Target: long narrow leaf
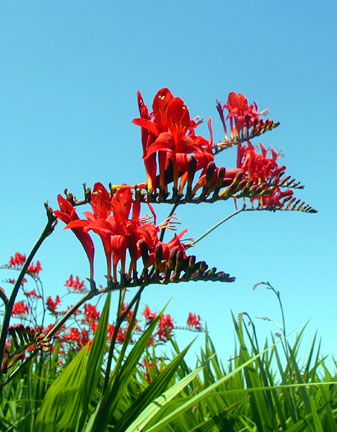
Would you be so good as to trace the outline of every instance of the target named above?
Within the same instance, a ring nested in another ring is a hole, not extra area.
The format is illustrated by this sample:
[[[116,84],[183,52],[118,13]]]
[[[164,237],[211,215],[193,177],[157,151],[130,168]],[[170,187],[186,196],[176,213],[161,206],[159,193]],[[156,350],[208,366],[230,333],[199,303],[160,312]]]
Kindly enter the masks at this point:
[[[254,361],[276,345],[279,341],[267,348],[257,355],[253,357],[246,362],[241,365],[221,379],[216,382],[202,391],[175,410],[166,416],[153,426],[148,429],[147,432],[159,431],[170,422],[176,418],[189,408],[193,406],[198,402],[202,400],[207,394],[215,390],[219,386],[234,376],[246,367],[252,364]]]

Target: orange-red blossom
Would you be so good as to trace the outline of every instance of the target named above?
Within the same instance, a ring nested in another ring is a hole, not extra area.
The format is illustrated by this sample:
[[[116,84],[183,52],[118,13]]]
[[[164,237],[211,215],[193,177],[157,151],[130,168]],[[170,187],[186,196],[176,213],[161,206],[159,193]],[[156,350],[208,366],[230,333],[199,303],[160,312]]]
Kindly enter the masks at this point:
[[[125,188],[116,190],[112,197],[101,183],[96,183],[93,189],[91,201],[92,212],[83,212],[87,220],[82,220],[76,219],[69,222],[66,227],[75,230],[81,230],[87,234],[91,230],[100,236],[102,241],[106,257],[107,265],[107,274],[108,280],[113,280],[117,283],[117,267],[120,262],[120,273],[123,275],[127,273],[126,268],[126,252],[128,251],[130,259],[129,274],[137,269],[137,261],[141,256],[141,250],[140,245],[145,242],[148,250],[149,258],[149,265],[153,264],[155,259],[155,250],[159,243],[162,247],[162,260],[168,260],[171,248],[177,248],[183,251],[185,257],[185,248],[180,239],[186,230],[176,236],[168,243],[162,243],[159,239],[158,234],[161,230],[161,226],[156,226],[156,216],[151,205],[149,207],[154,219],[154,223],[150,222],[148,217],[140,217],[141,204],[133,201],[131,189]]]

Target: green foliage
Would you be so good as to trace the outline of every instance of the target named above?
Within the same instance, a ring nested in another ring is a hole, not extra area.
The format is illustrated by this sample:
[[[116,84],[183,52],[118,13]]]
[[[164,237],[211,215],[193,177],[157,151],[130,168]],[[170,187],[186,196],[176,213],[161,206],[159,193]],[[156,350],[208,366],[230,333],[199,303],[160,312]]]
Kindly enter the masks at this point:
[[[163,347],[147,347],[156,325],[156,318],[131,350],[127,350],[134,326],[131,325],[123,348],[113,353],[111,371],[107,374],[106,339],[110,301],[108,297],[91,347],[87,346],[60,369],[57,363],[57,348],[53,355],[45,353],[35,362],[28,363],[22,375],[17,377],[2,389],[0,408],[0,430],[11,432],[32,431],[57,431],[171,432],[262,431],[284,431],[297,432],[316,431],[333,432],[337,430],[337,383],[336,374],[329,371],[325,360],[320,354],[320,346],[315,335],[305,360],[298,359],[304,329],[295,337],[292,343],[283,338],[272,339],[272,343],[260,350],[254,326],[246,325],[244,317],[233,321],[237,340],[237,347],[228,364],[223,365],[207,332],[205,334],[205,343],[199,354],[196,368],[191,368],[183,359],[190,346],[181,351],[175,340],[171,340],[172,352],[163,354]],[[146,371],[141,363],[154,365]]]

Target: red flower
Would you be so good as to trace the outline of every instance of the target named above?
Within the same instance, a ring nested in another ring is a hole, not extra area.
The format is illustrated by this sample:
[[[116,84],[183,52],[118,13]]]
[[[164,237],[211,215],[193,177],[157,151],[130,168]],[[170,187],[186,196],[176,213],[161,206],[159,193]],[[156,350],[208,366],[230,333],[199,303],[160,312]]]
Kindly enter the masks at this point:
[[[46,303],[48,310],[53,313],[56,313],[56,309],[59,304],[61,303],[61,300],[58,294],[55,299],[54,301],[51,296],[48,296]]]
[[[94,265],[94,245],[89,234],[81,227],[75,227],[71,229],[81,243],[87,255],[90,265],[90,279],[93,279]],[[71,203],[60,195],[59,194],[57,198],[59,204],[60,210],[55,210],[54,213],[57,218],[68,224],[72,221],[75,221],[79,219],[75,209]]]
[[[168,336],[171,334],[174,327],[174,325],[172,317],[168,314],[166,315],[162,315],[159,321],[158,325],[158,329],[159,329],[157,333],[158,336],[161,341],[166,341],[168,340]]]
[[[151,362],[150,363],[147,359],[141,363],[141,365],[145,370],[145,374],[148,384],[151,384],[152,380],[150,375],[153,375],[153,372],[151,374],[151,371],[156,371],[156,373],[160,373],[160,370],[158,369],[158,365]]]
[[[100,314],[96,307],[96,306],[87,303],[87,304],[84,305],[84,313],[85,317],[82,321],[83,323],[86,322],[90,323],[91,322],[98,320],[100,316]]]
[[[9,262],[9,266],[16,269],[19,269],[25,264],[26,260],[26,256],[17,252],[16,252],[14,256],[10,258]],[[37,278],[39,274],[39,273],[42,269],[40,261],[37,261],[35,266],[33,263],[29,265],[26,272],[32,274],[30,275]]]
[[[29,312],[29,308],[27,304],[23,301],[19,301],[21,302],[18,302],[13,305],[12,314],[13,315],[21,315],[28,314]]]
[[[86,345],[89,341],[89,336],[88,331],[84,328],[80,331],[76,328],[70,328],[68,333],[63,336],[63,338],[66,342],[70,342],[75,341],[78,343],[78,347],[80,348]]]
[[[152,321],[152,320],[156,318],[157,314],[155,312],[151,312],[151,311],[148,305],[147,304],[143,312],[143,315],[148,323]]]
[[[74,292],[82,293],[86,291],[86,289],[84,281],[80,281],[79,276],[78,277],[77,275],[75,280],[72,274],[71,274],[69,278],[66,282],[65,285],[68,289],[73,288]]]
[[[15,284],[16,282],[16,280],[11,278],[7,280],[8,283]],[[26,277],[25,279],[24,277],[21,282],[22,287],[27,281]]]
[[[261,120],[260,115],[257,104],[255,102],[248,106],[248,101],[246,97],[242,94],[236,94],[235,92],[231,92],[228,96],[228,100],[226,105],[224,105],[224,108],[228,109],[229,113],[227,117],[231,122],[231,129],[235,135],[239,135],[240,131],[247,127],[251,127],[254,123],[255,120],[259,121]],[[233,120],[234,118],[235,128],[233,128]]]
[[[73,220],[65,227],[75,229],[80,228],[86,231],[92,230],[100,236],[104,247],[107,263],[107,277],[111,280],[111,260],[113,260],[113,278],[117,283],[117,265],[121,263],[120,274],[126,274],[126,253],[128,250],[130,257],[129,275],[137,269],[137,261],[141,255],[140,246],[141,242],[145,242],[149,253],[149,265],[153,264],[156,245],[160,242],[163,247],[164,254],[163,258],[167,260],[170,250],[175,247],[185,250],[184,246],[180,244],[180,239],[184,232],[177,236],[168,244],[164,244],[159,241],[158,237],[161,227],[149,222],[149,217],[141,218],[140,213],[141,204],[138,202],[133,202],[132,191],[128,188],[121,188],[116,190],[112,198],[101,183],[95,183],[93,191],[91,205],[94,212],[85,212],[86,220]],[[156,216],[151,205],[148,205],[156,223]]]
[[[28,266],[27,271],[27,273],[30,273],[32,277],[38,278],[39,276],[39,272],[43,270],[42,269],[40,261],[38,261],[37,260],[36,265],[32,264]]]
[[[63,338],[67,341],[80,341],[80,333],[78,329],[73,327],[71,328],[70,328],[68,333],[63,336]]]
[[[193,328],[198,331],[202,331],[203,329],[201,322],[201,318],[200,316],[190,312],[187,319],[187,324],[188,326]]]
[[[262,206],[276,207],[282,205],[281,199],[290,197],[293,195],[293,191],[289,190],[281,191],[278,185],[280,178],[284,173],[286,168],[285,166],[278,166],[277,161],[280,155],[273,148],[269,151],[260,143],[261,154],[257,153],[255,148],[250,141],[246,146],[242,145],[238,145],[237,165],[245,174],[247,179],[251,179],[257,184],[265,183],[273,188],[270,194],[257,198],[252,198],[252,201],[259,200]],[[271,153],[271,157],[267,157],[269,152]]]
[[[31,290],[33,291],[25,291],[24,294],[28,297],[39,299],[42,298],[41,296],[37,294],[35,290]]]
[[[172,93],[167,89],[163,87],[156,95],[153,101],[153,113],[149,116],[148,108],[144,103],[140,92],[137,93],[139,110],[141,117],[132,121],[134,123],[142,127],[141,132],[143,151],[143,157],[145,158],[149,148],[154,142],[160,133],[168,130],[167,129],[166,108],[168,103],[173,97]],[[153,154],[144,160],[146,171],[149,191],[150,189],[151,191],[156,181],[156,174],[157,170],[156,165],[156,155]],[[153,121],[151,121],[151,117],[153,117]]]
[[[111,339],[113,335],[115,328],[116,327],[112,324],[108,324],[108,328],[107,332],[108,334],[108,338]]]
[[[188,167],[189,155],[193,155],[197,162],[196,170],[205,169],[209,162],[213,161],[214,157],[211,153],[212,145],[212,140],[209,141],[200,136],[196,136],[194,130],[197,126],[197,123],[190,119],[189,112],[183,100],[173,96],[169,90],[164,88],[160,90],[156,95],[153,102],[153,112],[150,116],[146,107],[143,102],[139,92],[139,102],[140,112],[142,117],[132,121],[142,127],[143,157],[146,169],[148,181],[148,189],[152,190],[153,186],[157,187],[156,180],[156,175],[157,171],[155,155],[158,151],[159,173],[160,186],[164,189],[169,180],[165,179],[165,173],[171,162],[173,167],[173,178],[176,188],[178,177],[187,172]]]
[[[9,266],[16,268],[17,266],[21,267],[26,261],[26,256],[21,254],[18,252],[16,252],[14,256],[10,258],[9,262]]]

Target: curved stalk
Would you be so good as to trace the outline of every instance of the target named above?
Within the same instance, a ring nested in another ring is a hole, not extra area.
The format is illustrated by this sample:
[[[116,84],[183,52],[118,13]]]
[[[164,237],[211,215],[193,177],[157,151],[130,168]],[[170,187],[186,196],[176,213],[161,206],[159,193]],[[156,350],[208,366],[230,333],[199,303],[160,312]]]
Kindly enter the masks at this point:
[[[179,204],[180,203],[175,203],[172,208],[167,218],[168,219],[173,215],[175,211]],[[167,228],[163,228],[161,231],[159,239],[162,242],[163,241],[166,229]]]
[[[53,214],[50,208],[46,205],[47,214],[48,220],[46,225],[43,231],[38,240],[31,251],[24,264],[17,279],[10,297],[7,303],[1,332],[0,343],[0,377],[2,374],[1,367],[4,355],[4,352],[7,335],[8,330],[12,311],[15,301],[17,295],[23,279],[26,273],[29,266],[38,250],[44,241],[52,232],[57,222],[56,218]]]
[[[241,212],[246,210],[246,208],[244,205],[241,209],[237,210],[231,214],[220,221],[195,240],[192,243],[191,241],[191,246],[193,246],[217,228],[222,224]]]

